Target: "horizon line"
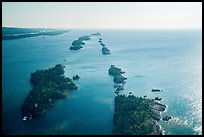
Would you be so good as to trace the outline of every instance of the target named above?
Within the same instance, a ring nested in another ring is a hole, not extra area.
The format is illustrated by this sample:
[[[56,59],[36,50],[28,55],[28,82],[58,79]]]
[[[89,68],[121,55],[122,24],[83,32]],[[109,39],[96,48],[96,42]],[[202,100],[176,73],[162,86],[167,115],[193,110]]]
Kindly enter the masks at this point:
[[[128,27],[114,28],[115,27],[111,28],[107,27],[108,28],[101,27],[103,28],[98,27],[98,28],[95,27],[91,28],[87,28],[83,27],[85,28],[81,27],[82,28],[78,27],[79,28],[75,27],[26,27],[10,26],[2,26],[3,29],[3,27],[6,28],[23,28],[21,29],[25,28],[24,29],[28,28],[39,29],[202,29],[202,27],[165,27],[167,28],[163,27],[151,27],[153,28],[149,27],[136,27],[132,28]]]

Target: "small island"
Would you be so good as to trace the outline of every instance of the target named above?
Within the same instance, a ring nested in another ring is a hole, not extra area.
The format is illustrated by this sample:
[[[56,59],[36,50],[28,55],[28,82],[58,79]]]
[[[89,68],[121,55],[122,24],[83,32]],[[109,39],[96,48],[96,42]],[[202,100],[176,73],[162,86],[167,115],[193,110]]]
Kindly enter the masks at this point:
[[[74,40],[72,43],[73,46],[78,45],[85,45],[85,43],[81,40],[77,39],[79,40]]]
[[[110,50],[106,47],[104,47],[102,48],[102,52],[105,56],[106,55],[110,54]]]
[[[78,50],[82,48],[84,48],[80,45],[85,45],[85,42],[82,41],[90,40],[90,36],[83,36],[79,37],[76,41],[75,39],[72,43],[72,46],[68,49],[73,50]]]
[[[86,44],[82,41],[78,39],[79,40],[74,40],[72,43],[72,47],[71,45],[70,50],[77,50],[83,48],[81,45],[85,45]]]
[[[128,79],[123,76],[121,75],[124,73],[126,72],[124,72],[119,68],[115,67],[115,65],[111,65],[111,66],[108,71],[109,74],[113,76],[114,76],[113,81],[118,84],[123,83],[125,83],[125,80]]]
[[[95,32],[97,33],[93,33],[90,35],[95,36],[100,36],[102,34],[99,32]]]
[[[82,36],[77,39],[83,41],[86,40],[90,40],[90,36]]]
[[[105,43],[104,45],[101,41],[100,45],[101,43],[101,46],[105,47]]]
[[[157,89],[153,89],[150,91],[155,92],[163,92],[163,90]]]
[[[102,38],[99,38],[99,41],[97,42],[102,43]]]
[[[61,98],[65,98],[68,93],[72,90],[76,90],[78,88],[73,81],[64,75],[64,66],[60,64],[55,65],[57,66],[44,70],[37,70],[36,72],[32,73],[31,72],[31,76],[30,81],[33,86],[33,88],[29,93],[24,102],[21,108],[22,116],[23,116],[23,120],[34,118],[40,115],[45,113],[52,107],[53,107],[56,100]]]
[[[80,46],[81,45],[75,45],[73,46],[72,46],[68,49],[73,50],[78,50],[84,47]]]
[[[146,98],[139,97],[135,97],[135,96],[131,94],[127,96],[123,95],[117,95],[115,98],[115,107],[113,120],[114,124],[113,134],[116,135],[162,135],[163,133],[160,126],[157,122],[161,119],[160,112],[161,111],[154,108],[156,108],[161,105],[159,105],[150,99]]]
[[[98,40],[99,43],[102,47],[102,52],[105,56],[106,55],[110,54],[110,51],[102,41],[102,38],[99,38],[99,42]]]

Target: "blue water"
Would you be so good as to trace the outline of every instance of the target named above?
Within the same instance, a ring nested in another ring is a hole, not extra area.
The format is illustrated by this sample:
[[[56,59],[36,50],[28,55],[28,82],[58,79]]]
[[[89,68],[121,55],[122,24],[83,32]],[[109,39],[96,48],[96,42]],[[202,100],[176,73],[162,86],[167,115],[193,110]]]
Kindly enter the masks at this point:
[[[87,41],[83,48],[77,51],[70,51],[69,48],[73,40],[77,39],[78,37],[96,32],[96,30],[71,30],[65,34],[56,36],[36,37],[12,40],[2,41],[2,100],[3,122],[3,133],[6,134],[112,134],[113,123],[112,121],[114,109],[114,99],[115,95],[113,85],[113,78],[106,73],[112,63],[127,73],[123,74],[128,78],[126,82],[125,89],[121,94],[128,94],[131,90],[135,96],[142,96],[146,95],[151,98],[158,96],[163,98],[162,102],[168,105],[168,110],[161,115],[169,115],[173,116],[173,120],[167,123],[162,121],[159,122],[164,129],[166,134],[171,134],[175,135],[184,134],[202,134],[202,43],[201,30],[111,30],[105,29],[99,30],[102,34],[103,41],[111,51],[110,55],[103,55],[101,51],[101,45],[98,44],[98,36],[93,36],[90,41]],[[42,68],[46,69],[60,63],[65,65],[65,75],[69,77],[78,74],[81,78],[75,83],[79,86],[79,90],[71,92],[66,98],[57,101],[55,107],[49,110],[48,113],[30,121],[23,121],[21,115],[20,108],[25,98],[33,86],[29,83],[30,73]],[[165,92],[157,93],[151,93],[151,88],[161,88]],[[67,61],[64,61],[65,57]]]

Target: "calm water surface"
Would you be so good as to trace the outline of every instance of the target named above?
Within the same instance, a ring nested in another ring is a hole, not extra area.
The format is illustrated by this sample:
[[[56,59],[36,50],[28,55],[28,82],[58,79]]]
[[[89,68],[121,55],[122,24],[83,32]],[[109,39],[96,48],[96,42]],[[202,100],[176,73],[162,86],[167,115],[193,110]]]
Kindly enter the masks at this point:
[[[84,46],[84,48],[77,51],[70,51],[69,48],[73,40],[77,39],[78,37],[96,32],[96,30],[70,30],[70,32],[62,35],[55,36],[39,37],[2,41],[2,89],[3,133],[6,134],[112,134],[113,123],[112,121],[114,109],[114,96],[113,79],[107,72],[111,64],[115,64],[127,73],[123,74],[128,78],[125,86],[125,90],[121,94],[128,94],[131,90],[135,96],[142,96],[146,95],[151,98],[158,96],[163,98],[162,102],[168,105],[168,110],[161,115],[169,115],[173,116],[173,120],[167,123],[162,121],[160,123],[164,129],[166,134],[202,134],[202,84],[202,44],[201,31],[195,30],[99,30],[102,34],[103,42],[111,50],[111,54],[106,56],[101,53],[101,46],[98,42],[98,36],[93,36]],[[46,69],[60,63],[65,65],[65,75],[71,77],[77,74],[82,77],[75,83],[79,86],[79,90],[71,92],[65,99],[57,101],[55,107],[49,110],[48,113],[30,121],[23,121],[21,115],[20,108],[25,98],[33,86],[29,83],[30,73],[42,68]],[[151,88],[159,88],[165,91],[157,94],[151,92]],[[64,61],[65,57],[67,61]]]

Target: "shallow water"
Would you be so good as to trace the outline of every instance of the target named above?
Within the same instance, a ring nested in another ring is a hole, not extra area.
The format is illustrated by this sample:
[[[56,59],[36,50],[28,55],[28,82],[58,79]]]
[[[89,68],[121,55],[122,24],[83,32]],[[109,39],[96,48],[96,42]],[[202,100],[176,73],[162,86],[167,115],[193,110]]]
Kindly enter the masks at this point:
[[[96,32],[96,30],[72,30],[68,33],[56,36],[36,37],[14,40],[2,41],[2,88],[3,134],[112,134],[113,123],[112,121],[114,109],[114,97],[113,78],[108,75],[108,69],[112,63],[126,72],[124,76],[128,78],[126,82],[125,89],[122,93],[127,95],[131,90],[135,96],[146,96],[152,98],[159,96],[163,98],[162,102],[168,105],[168,110],[162,114],[173,116],[173,120],[168,123],[161,121],[159,122],[164,128],[166,134],[201,134],[202,130],[202,69],[202,60],[201,31],[195,30],[105,30],[99,30],[102,34],[103,42],[111,50],[111,54],[106,56],[102,54],[101,47],[98,42],[98,36],[92,36],[91,40],[87,41],[83,48],[77,51],[70,51],[69,48],[73,40],[77,39],[78,37]],[[29,81],[30,73],[42,68],[46,69],[60,63],[65,65],[65,75],[69,77],[78,74],[81,78],[76,82],[79,86],[79,90],[71,92],[66,99],[58,100],[54,108],[50,109],[46,114],[30,121],[22,121],[20,108],[29,91],[32,87]],[[165,91],[157,94],[151,92],[151,88],[159,88]],[[65,57],[67,61],[64,61]]]

